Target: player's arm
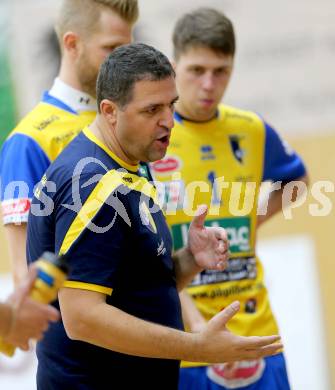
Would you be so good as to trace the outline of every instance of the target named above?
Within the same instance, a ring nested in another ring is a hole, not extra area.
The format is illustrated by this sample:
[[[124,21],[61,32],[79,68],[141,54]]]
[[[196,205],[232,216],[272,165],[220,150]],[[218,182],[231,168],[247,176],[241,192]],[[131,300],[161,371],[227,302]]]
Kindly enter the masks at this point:
[[[190,283],[196,274],[200,272],[204,269],[211,269],[222,270],[226,267],[229,256],[229,246],[226,231],[220,227],[205,227],[204,224],[208,209],[206,205],[200,205],[197,211],[197,214],[194,218],[190,226],[188,234],[188,245],[174,253],[173,257],[175,264],[175,269],[177,285],[177,289],[180,291]]]
[[[239,305],[235,303],[213,318],[200,333],[188,333],[142,320],[126,313],[113,306],[106,304],[106,296],[101,293],[77,289],[63,288],[60,292],[59,297],[62,316],[66,331],[69,338],[86,342],[118,352],[136,356],[195,361],[219,362],[251,359],[274,354],[281,346],[276,336],[262,337],[240,337],[229,332],[226,328],[226,324],[229,320],[239,309]]]
[[[124,252],[128,244],[129,227],[125,220],[118,216],[109,230],[102,234],[97,234],[84,226],[78,237],[78,230],[72,230],[71,225],[64,238],[62,220],[67,214],[59,210],[56,227],[56,247],[66,251],[70,264],[70,272],[69,279],[59,293],[59,300],[63,322],[69,338],[89,343],[118,352],[137,356],[215,362],[236,360],[273,354],[281,347],[280,343],[270,345],[278,340],[277,336],[261,338],[257,337],[245,338],[234,335],[226,329],[226,322],[239,310],[239,304],[230,306],[211,321],[201,333],[191,334],[140,319],[106,303],[106,296],[113,293],[113,289],[118,281],[118,270],[121,262],[125,261]],[[195,220],[195,225],[190,229],[195,231],[190,236],[190,249],[194,251],[197,262],[209,264],[208,255],[214,265],[221,261],[221,248],[219,257],[215,254],[216,246],[207,238],[212,238],[215,244],[218,238],[209,234],[203,226],[206,212],[206,207]],[[111,217],[111,207],[104,203],[92,221],[97,226],[107,226]],[[194,270],[194,260],[186,255],[191,264],[184,269]],[[129,198],[120,196],[126,207]],[[82,190],[89,191],[89,185]],[[81,210],[85,208],[85,202]],[[220,240],[225,238],[220,236]]]
[[[49,160],[38,144],[31,138],[23,134],[14,134],[5,143],[2,149],[0,157],[1,193],[2,218],[12,267],[14,282],[16,286],[27,276],[26,249],[27,223],[31,200],[34,187],[42,177],[49,164]]]
[[[11,265],[13,270],[13,274],[14,284],[16,286],[26,277],[28,268],[26,258],[26,248],[27,226],[25,222],[20,224],[8,224],[4,226],[5,235],[8,245],[9,254],[11,261]]]
[[[290,181],[285,181],[281,183],[281,188],[269,194],[268,203],[267,205],[266,214],[262,215],[258,215],[257,222],[257,226],[259,226],[281,210],[289,206],[303,196],[307,189],[309,181],[307,174],[293,180],[299,182],[299,186],[300,190],[298,190],[298,187],[294,187],[292,191],[291,196],[287,197],[283,197],[284,188],[286,184],[290,183]]]
[[[207,212],[207,207],[201,206],[198,210],[198,214],[191,223],[189,233],[188,246],[178,251],[174,254],[177,284],[177,288],[180,290],[188,285],[196,274],[206,268],[222,270],[226,267],[229,256],[229,246],[226,233],[223,228],[208,228],[204,227],[204,223]],[[181,291],[180,296],[184,323],[187,325],[192,332],[196,332],[203,328],[206,322],[193,301],[186,291]]]
[[[280,188],[271,191],[266,201],[265,207],[260,207],[266,210],[262,215],[258,215],[257,225],[260,225],[277,213],[294,202],[306,192],[308,183],[308,176],[302,159],[288,146],[286,142],[281,139],[276,131],[269,125],[265,123],[266,136],[265,145],[263,181],[271,180],[273,182],[281,182]],[[297,181],[299,187],[295,187],[289,197],[283,197],[285,185],[293,181]]]
[[[206,324],[206,320],[196,306],[194,301],[187,291],[183,289],[179,294],[182,310],[183,321],[188,330],[192,332],[198,332],[202,330]]]
[[[60,318],[57,310],[50,306],[35,302],[29,297],[30,291],[36,278],[36,270],[31,268],[23,283],[20,284],[4,303],[0,303],[0,336],[5,342],[14,345],[26,351],[29,347],[29,338],[38,340],[42,338],[43,332],[47,329],[49,321],[56,321]]]

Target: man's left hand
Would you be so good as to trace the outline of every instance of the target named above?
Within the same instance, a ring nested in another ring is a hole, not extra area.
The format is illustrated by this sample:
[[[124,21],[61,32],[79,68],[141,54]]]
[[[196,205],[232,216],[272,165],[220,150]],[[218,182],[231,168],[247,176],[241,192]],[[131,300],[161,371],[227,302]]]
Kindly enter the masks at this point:
[[[204,224],[207,214],[209,208],[205,205],[200,205],[197,210],[197,212],[190,226],[188,236],[188,247],[192,254],[196,263],[199,267],[204,269],[223,270],[227,266],[230,253],[229,250],[229,245],[226,230],[221,227],[205,227]]]

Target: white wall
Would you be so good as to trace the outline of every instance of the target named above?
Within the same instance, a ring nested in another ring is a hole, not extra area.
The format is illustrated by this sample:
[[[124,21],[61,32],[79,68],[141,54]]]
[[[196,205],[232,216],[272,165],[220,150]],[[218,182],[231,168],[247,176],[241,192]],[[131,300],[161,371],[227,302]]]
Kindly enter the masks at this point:
[[[324,323],[321,312],[320,287],[318,283],[317,266],[317,259],[312,237],[304,236],[284,236],[262,241],[258,244],[258,253],[265,267],[265,281],[268,288],[271,304],[277,319],[284,344],[289,376],[293,390],[330,390],[328,362],[325,348]]]

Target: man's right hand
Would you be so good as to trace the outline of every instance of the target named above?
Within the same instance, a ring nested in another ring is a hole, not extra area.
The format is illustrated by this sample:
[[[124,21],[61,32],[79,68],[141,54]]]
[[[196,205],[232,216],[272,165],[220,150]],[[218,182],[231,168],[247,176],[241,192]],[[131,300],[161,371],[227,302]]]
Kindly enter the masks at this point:
[[[281,337],[277,336],[254,336],[248,337],[238,336],[230,332],[226,327],[227,322],[237,313],[240,307],[239,302],[234,302],[211,319],[203,329],[199,332],[194,334],[198,346],[197,351],[204,357],[203,361],[213,363],[234,362],[234,361],[255,359],[275,354],[284,346],[279,341]]]
[[[12,318],[7,332],[3,339],[6,343],[11,344],[24,350],[29,350],[29,339],[33,339],[38,340],[42,338],[44,332],[48,327],[49,321],[56,322],[59,318],[59,312],[51,306],[39,303],[31,299],[29,295],[36,278],[36,269],[32,267],[24,283],[19,286],[15,290],[7,300],[6,304],[10,305],[12,309]]]

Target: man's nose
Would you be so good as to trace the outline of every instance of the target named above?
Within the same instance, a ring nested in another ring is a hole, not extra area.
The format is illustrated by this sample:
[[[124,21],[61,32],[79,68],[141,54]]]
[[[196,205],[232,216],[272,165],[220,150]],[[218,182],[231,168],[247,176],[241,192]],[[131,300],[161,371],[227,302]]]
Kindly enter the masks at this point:
[[[163,115],[159,122],[159,125],[165,127],[169,129],[172,129],[174,125],[174,119],[173,110],[170,109],[172,108],[168,108],[164,110]]]
[[[213,90],[215,86],[215,82],[213,74],[210,73],[203,75],[202,86],[205,90]]]

